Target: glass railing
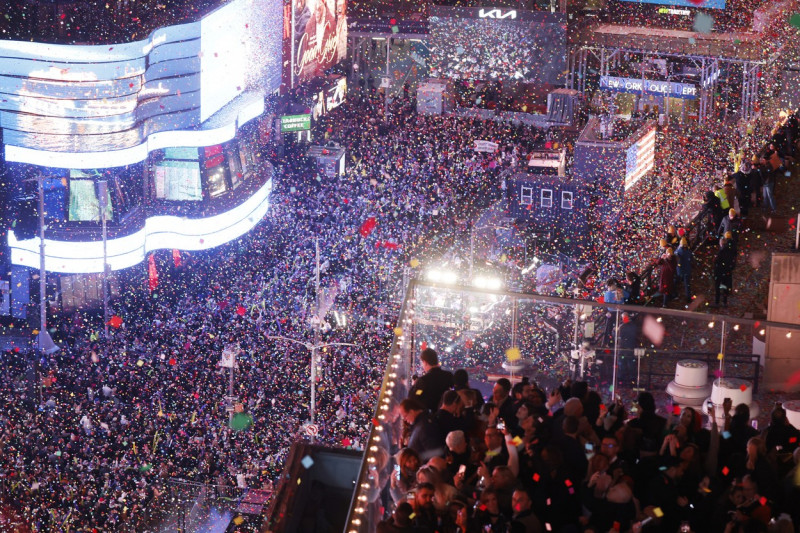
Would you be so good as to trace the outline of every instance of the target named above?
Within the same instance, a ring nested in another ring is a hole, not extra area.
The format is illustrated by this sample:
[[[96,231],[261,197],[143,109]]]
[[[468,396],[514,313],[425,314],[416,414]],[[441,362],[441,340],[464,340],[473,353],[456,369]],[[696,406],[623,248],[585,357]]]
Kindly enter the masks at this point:
[[[660,408],[674,411],[674,406],[689,406],[707,416],[712,403],[719,417],[724,398],[732,398],[734,404],[749,403],[754,420],[767,409],[758,405],[758,389],[766,329],[775,326],[800,335],[800,326],[686,311],[630,305],[614,305],[560,297],[448,285],[412,280],[409,284],[395,331],[395,340],[389,358],[346,528],[347,533],[372,533],[381,519],[388,517],[414,481],[397,461],[404,444],[404,427],[400,407],[417,376],[424,374],[418,357],[425,348],[435,349],[442,367],[448,370],[465,369],[469,376],[469,386],[480,391],[481,396],[491,399],[493,383],[504,377],[513,383],[527,379],[548,394],[562,385],[565,380],[586,381],[606,404],[618,397],[629,407],[640,391],[651,391],[660,401]],[[472,280],[489,287],[496,281],[475,276]],[[472,393],[461,394],[467,406]],[[457,277],[448,278],[439,272],[440,279],[454,281]]]

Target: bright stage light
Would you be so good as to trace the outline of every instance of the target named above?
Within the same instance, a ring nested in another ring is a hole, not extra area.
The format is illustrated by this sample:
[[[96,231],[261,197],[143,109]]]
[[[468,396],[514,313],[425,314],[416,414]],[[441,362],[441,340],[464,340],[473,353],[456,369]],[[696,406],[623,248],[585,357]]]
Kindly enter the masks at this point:
[[[454,271],[449,270],[445,269],[430,269],[426,275],[427,279],[431,281],[436,283],[449,284],[453,284],[457,283],[458,279],[458,274]]]
[[[501,279],[497,277],[487,276],[478,276],[472,279],[472,286],[477,288],[489,290],[499,290],[503,288],[503,283]]]

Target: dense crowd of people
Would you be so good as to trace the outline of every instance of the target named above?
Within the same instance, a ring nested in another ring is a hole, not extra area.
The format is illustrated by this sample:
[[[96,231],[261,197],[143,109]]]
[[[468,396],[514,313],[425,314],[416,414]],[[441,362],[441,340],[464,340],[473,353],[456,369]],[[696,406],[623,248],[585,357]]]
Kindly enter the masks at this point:
[[[309,351],[290,341],[267,338],[277,336],[313,343],[316,324],[323,343],[352,343],[357,347],[331,346],[319,349],[316,416],[319,443],[362,447],[391,339],[395,297],[402,271],[433,242],[444,242],[465,226],[464,211],[490,198],[498,173],[513,150],[524,151],[539,137],[535,130],[492,122],[415,115],[412,101],[394,103],[388,125],[382,119],[382,101],[364,96],[326,118],[327,124],[317,130],[318,142],[338,141],[347,148],[347,173],[338,177],[324,176],[297,146],[271,158],[277,173],[270,214],[250,235],[213,251],[158,256],[158,282],[147,289],[146,268],[135,272],[114,308],[115,324],[107,341],[99,335],[102,325],[79,313],[55,320],[61,353],[38,361],[41,381],[28,374],[23,354],[5,353],[8,369],[0,378],[0,393],[7,408],[0,415],[0,450],[3,456],[2,486],[6,501],[37,530],[139,529],[169,493],[167,482],[172,478],[224,486],[267,487],[279,476],[291,442],[298,437],[309,417]],[[251,415],[251,427],[234,429],[228,426],[229,369],[218,366],[224,351],[237,353],[234,382],[235,410]],[[318,295],[322,308],[341,311],[351,324],[345,329],[316,316]],[[498,155],[473,151],[473,139],[494,137],[504,146]],[[316,243],[320,249],[321,293],[315,293]]]
[[[617,399],[604,405],[599,394],[584,382],[565,382],[548,392],[525,380],[513,385],[503,377],[496,382],[490,396],[484,399],[471,386],[463,368],[452,373],[441,368],[436,351],[426,348],[420,356],[425,373],[392,403],[382,435],[387,437],[370,474],[369,500],[376,515],[388,515],[377,527],[377,533],[568,532],[740,532],[793,531],[800,518],[796,504],[800,496],[800,432],[788,423],[785,410],[778,403],[772,411],[769,426],[760,433],[749,424],[749,406],[725,400],[721,413],[710,412],[710,425],[693,407],[677,408],[662,417],[650,392],[641,392],[632,407]]]
[[[434,17],[430,19],[431,35],[431,51],[430,66],[432,75],[457,80],[497,80],[521,82],[533,82],[556,85],[562,83],[567,57],[558,50],[563,47],[566,37],[566,28],[556,21],[543,23],[512,20],[497,20],[473,19],[455,17]],[[531,31],[531,27],[535,27],[537,31]]]

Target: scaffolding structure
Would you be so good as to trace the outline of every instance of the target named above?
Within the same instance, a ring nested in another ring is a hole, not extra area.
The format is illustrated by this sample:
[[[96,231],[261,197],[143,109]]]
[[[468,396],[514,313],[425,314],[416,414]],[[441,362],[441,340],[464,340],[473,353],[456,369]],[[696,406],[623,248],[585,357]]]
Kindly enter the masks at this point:
[[[740,115],[743,120],[750,120],[756,113],[759,94],[759,79],[768,62],[767,58],[760,59],[725,57],[714,57],[682,53],[668,52],[625,46],[608,46],[604,44],[578,44],[571,47],[568,54],[568,63],[567,88],[578,90],[585,97],[587,89],[587,82],[590,73],[600,76],[607,76],[627,58],[679,60],[690,64],[700,72],[698,121],[704,123],[712,114],[722,67],[726,64],[738,64],[743,72]]]

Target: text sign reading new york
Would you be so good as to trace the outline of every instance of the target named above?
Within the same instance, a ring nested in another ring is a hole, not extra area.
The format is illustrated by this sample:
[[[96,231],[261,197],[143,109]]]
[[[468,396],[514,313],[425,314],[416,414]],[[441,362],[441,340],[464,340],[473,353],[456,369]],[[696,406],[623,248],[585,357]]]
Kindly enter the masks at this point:
[[[676,98],[689,99],[695,99],[697,96],[697,87],[691,84],[672,82],[647,80],[609,76],[600,76],[600,88],[618,92],[654,94]]]

